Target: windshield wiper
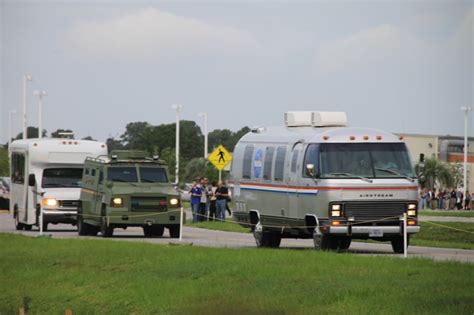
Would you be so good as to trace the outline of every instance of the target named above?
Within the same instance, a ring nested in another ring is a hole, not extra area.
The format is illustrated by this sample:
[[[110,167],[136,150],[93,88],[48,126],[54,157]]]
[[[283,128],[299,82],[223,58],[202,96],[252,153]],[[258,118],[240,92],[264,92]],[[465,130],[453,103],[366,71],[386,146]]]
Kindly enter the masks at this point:
[[[392,169],[376,168],[375,169],[375,170],[382,171],[393,174],[408,180],[411,182],[412,182],[416,181],[411,177],[410,177],[405,174],[403,174]]]
[[[351,177],[352,177],[360,179],[367,182],[372,183],[373,181],[374,180],[361,176],[350,173],[338,172],[336,173],[330,173],[326,175],[342,176]]]

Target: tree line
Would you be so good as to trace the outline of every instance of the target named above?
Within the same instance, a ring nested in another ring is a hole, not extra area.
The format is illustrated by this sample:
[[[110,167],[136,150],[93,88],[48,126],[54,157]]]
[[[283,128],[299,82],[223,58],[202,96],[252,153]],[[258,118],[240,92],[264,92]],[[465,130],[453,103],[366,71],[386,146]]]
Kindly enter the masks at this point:
[[[153,125],[147,122],[140,121],[138,122],[130,122],[125,127],[125,131],[117,138],[110,136],[106,140],[109,151],[116,150],[142,150],[151,155],[158,155],[167,162],[170,175],[170,180],[174,181],[175,175],[174,169],[176,164],[175,151],[176,123]],[[180,123],[180,177],[181,181],[189,181],[199,176],[203,176],[208,177],[211,181],[218,179],[218,173],[210,163],[204,159],[204,136],[199,125],[195,121],[183,120]],[[231,152],[233,151],[236,144],[241,137],[250,131],[249,127],[244,127],[235,132],[228,129],[215,129],[208,134],[208,147],[210,152],[221,144]],[[58,129],[50,134],[50,138],[69,138],[74,139],[73,131],[70,129]],[[34,127],[27,127],[27,138],[38,138],[38,128]],[[14,139],[23,139],[23,134],[21,131]],[[82,140],[95,140],[92,136],[87,136]],[[47,130],[42,130],[43,137],[47,137]]]

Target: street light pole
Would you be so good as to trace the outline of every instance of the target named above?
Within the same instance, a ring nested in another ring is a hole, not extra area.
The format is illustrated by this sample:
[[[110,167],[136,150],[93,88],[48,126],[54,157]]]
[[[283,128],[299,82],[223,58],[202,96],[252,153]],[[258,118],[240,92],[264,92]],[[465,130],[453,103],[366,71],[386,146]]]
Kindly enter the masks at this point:
[[[204,157],[206,160],[208,157],[208,118],[207,113],[199,113],[198,116],[204,118]]]
[[[23,79],[23,139],[26,139],[27,137],[27,101],[26,99],[27,95],[26,91],[27,87],[27,83],[28,81],[32,81],[32,76],[29,74],[24,74]]]
[[[462,106],[460,110],[464,111],[465,116],[464,127],[464,155],[463,176],[463,194],[464,198],[466,198],[467,188],[467,169],[468,149],[468,120],[469,112],[473,109],[469,106]]]
[[[38,96],[39,100],[38,105],[39,109],[38,110],[38,138],[41,139],[42,137],[42,98],[45,96],[47,96],[47,92],[45,91],[41,91],[35,90],[33,94],[35,95],[33,96]]]
[[[178,105],[174,104],[176,105],[172,105],[172,108],[176,110],[176,159],[175,178],[175,182],[177,186],[179,183],[179,161],[180,141],[180,110],[182,109],[182,105]]]

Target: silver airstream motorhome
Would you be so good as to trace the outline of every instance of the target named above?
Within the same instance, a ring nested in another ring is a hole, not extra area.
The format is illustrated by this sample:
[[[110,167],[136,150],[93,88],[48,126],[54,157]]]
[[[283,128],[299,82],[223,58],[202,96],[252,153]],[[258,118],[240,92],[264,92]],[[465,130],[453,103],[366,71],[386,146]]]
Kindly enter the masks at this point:
[[[258,247],[279,247],[282,238],[313,238],[316,249],[348,249],[352,239],[371,239],[391,242],[394,252],[403,253],[403,214],[408,213],[407,230],[408,235],[419,232],[417,213],[418,185],[406,145],[399,137],[387,132],[371,129],[346,127],[346,114],[341,112],[286,112],[285,117],[285,126],[256,128],[241,138],[235,148],[231,173],[234,198],[234,220],[244,226],[251,226]]]

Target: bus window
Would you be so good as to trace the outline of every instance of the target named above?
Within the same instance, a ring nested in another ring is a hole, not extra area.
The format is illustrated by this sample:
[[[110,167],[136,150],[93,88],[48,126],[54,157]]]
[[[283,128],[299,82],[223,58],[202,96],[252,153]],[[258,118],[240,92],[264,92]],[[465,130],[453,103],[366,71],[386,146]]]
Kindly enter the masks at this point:
[[[25,157],[23,154],[13,153],[11,157],[12,169],[11,174],[12,182],[18,184],[23,184],[25,179]]]
[[[267,147],[266,150],[264,165],[263,174],[263,179],[268,180],[272,179],[271,178],[271,175],[272,165],[275,148],[273,147]]]
[[[274,180],[278,181],[282,181],[284,176],[284,169],[286,153],[287,148],[285,147],[278,147],[275,162]]]
[[[242,177],[245,178],[250,179],[251,176],[252,160],[254,148],[252,145],[247,145],[245,149],[243,161],[242,173]]]

